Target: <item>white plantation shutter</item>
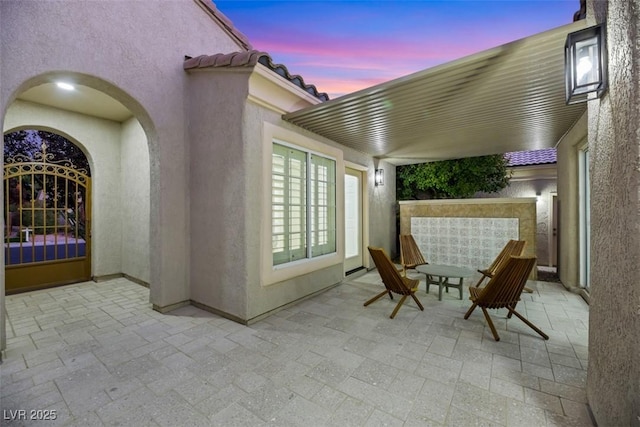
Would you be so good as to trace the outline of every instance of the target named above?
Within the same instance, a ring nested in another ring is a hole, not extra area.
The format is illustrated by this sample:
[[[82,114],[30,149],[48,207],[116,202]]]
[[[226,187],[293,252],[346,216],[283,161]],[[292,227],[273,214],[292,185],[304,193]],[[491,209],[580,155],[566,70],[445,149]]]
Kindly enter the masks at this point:
[[[336,252],[336,190],[335,161],[316,155],[311,155],[311,177],[310,181],[311,193],[311,201],[310,205],[311,219],[311,238],[312,256],[316,256]]]
[[[274,143],[272,159],[272,243],[273,265],[277,265],[334,252],[336,251],[336,171],[335,161],[324,157],[286,146]],[[311,248],[307,245],[311,241]]]
[[[307,157],[305,152],[280,145],[274,144],[273,149],[272,174],[272,237],[273,263],[276,265],[305,258],[307,253],[306,236],[306,217]]]

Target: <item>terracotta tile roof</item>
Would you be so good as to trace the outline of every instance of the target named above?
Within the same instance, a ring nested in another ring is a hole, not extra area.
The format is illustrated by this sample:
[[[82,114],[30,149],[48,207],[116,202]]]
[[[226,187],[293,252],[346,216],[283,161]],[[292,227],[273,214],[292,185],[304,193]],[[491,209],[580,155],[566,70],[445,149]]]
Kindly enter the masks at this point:
[[[235,27],[231,20],[222,13],[211,0],[196,0],[198,4],[205,9],[214,20],[218,22],[218,24],[229,33],[241,47],[247,50],[252,49],[252,46],[248,38]]]
[[[183,68],[186,70],[201,68],[232,67],[254,67],[258,62],[261,55],[266,55],[266,53],[253,50],[242,52],[234,52],[226,54],[203,55],[193,58],[185,57]]]
[[[506,153],[505,155],[509,160],[508,167],[548,164],[552,164],[557,162],[556,148],[551,148],[547,149],[529,151],[525,151]]]
[[[226,54],[204,55],[192,58],[186,57],[183,66],[185,70],[219,67],[252,67],[259,63],[322,101],[328,101],[329,97],[326,93],[318,92],[316,86],[311,84],[306,84],[301,76],[297,75],[291,75],[285,66],[281,64],[274,64],[268,53],[255,50],[250,50],[245,52],[234,52]]]

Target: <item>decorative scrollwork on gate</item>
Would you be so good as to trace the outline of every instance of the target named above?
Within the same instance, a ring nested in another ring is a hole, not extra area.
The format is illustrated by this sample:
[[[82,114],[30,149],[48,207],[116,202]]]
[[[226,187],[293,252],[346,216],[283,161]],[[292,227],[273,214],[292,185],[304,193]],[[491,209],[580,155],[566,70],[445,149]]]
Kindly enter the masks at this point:
[[[54,174],[79,183],[86,185],[89,173],[85,168],[79,168],[68,159],[56,160],[53,154],[47,152],[48,145],[44,141],[41,146],[41,151],[35,152],[31,155],[20,153],[13,156],[6,157],[4,160],[5,165],[4,170],[4,178],[9,178],[16,177],[21,175],[38,173],[47,174]]]
[[[90,176],[84,168],[78,168],[70,159],[56,160],[55,154],[47,152],[47,144],[43,141],[39,151],[25,147],[24,152],[5,157],[4,174],[5,236],[5,263],[7,267],[45,262],[62,261],[86,256],[89,235],[87,226],[88,222],[87,207],[90,191]]]

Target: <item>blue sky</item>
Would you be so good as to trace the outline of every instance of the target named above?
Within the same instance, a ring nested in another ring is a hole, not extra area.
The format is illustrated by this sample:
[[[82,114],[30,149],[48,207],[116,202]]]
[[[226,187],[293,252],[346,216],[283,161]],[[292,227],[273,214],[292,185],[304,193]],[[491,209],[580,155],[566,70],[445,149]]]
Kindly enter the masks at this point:
[[[525,37],[570,23],[579,6],[579,0],[504,0],[500,1],[466,0],[439,1],[421,0],[378,1],[235,1],[213,1],[217,6],[251,42],[254,48],[269,53],[275,63],[284,64],[292,74],[300,74],[306,83],[315,84],[319,91],[326,92],[333,98]]]

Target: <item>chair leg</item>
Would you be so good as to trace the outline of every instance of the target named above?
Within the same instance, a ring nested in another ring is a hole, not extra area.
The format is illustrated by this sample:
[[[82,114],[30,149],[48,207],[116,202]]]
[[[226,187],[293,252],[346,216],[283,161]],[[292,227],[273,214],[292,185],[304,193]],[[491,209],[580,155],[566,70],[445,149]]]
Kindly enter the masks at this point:
[[[379,299],[388,293],[387,289],[364,303],[364,305],[365,307]]]
[[[390,317],[392,319],[393,319],[400,308],[403,304],[407,297],[407,295],[403,295],[402,297],[396,306]]]
[[[538,328],[519,313],[509,307],[506,307],[510,310],[509,311],[516,315],[517,317],[530,327],[540,335],[546,340],[548,340],[549,336],[547,335]]]
[[[422,312],[423,310],[424,312],[424,308],[420,302],[417,298],[414,293],[412,293],[410,294],[413,299],[416,303]]]
[[[507,319],[510,319],[512,317],[512,313],[510,310],[507,315]],[[516,305],[515,303],[514,305],[510,307],[511,309],[515,311]],[[509,307],[506,308],[509,309]]]
[[[533,289],[526,287],[525,288],[524,286],[523,291],[529,293],[533,293]]]
[[[465,320],[468,319],[471,314],[475,309],[477,306],[476,302],[475,304],[474,302],[472,305],[466,313],[464,317]]]
[[[500,341],[500,338],[490,317],[487,311],[484,307],[481,307],[482,310],[491,330],[494,337],[495,341]]]

